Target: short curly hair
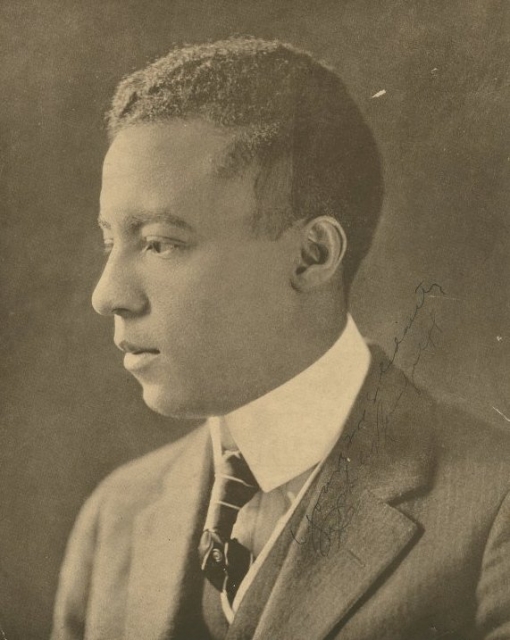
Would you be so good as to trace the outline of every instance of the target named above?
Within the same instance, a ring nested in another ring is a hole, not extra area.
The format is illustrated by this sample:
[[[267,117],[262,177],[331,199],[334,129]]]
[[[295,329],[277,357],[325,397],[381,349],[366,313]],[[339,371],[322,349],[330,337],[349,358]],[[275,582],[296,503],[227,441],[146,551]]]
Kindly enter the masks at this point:
[[[159,123],[166,120],[200,118],[235,132],[229,155],[222,168],[224,174],[239,172],[256,158],[263,170],[270,171],[273,161],[286,155],[291,161],[291,199],[287,210],[279,211],[276,226],[274,211],[256,211],[253,225],[277,236],[296,220],[309,219],[322,215],[332,215],[342,224],[348,239],[348,247],[344,262],[344,281],[349,287],[361,261],[368,251],[379,219],[383,195],[383,184],[380,158],[373,135],[339,77],[333,70],[307,53],[285,43],[243,37],[210,43],[180,47],[143,69],[129,75],[120,82],[107,117],[109,139],[113,140],[119,131],[127,127],[144,123]]]

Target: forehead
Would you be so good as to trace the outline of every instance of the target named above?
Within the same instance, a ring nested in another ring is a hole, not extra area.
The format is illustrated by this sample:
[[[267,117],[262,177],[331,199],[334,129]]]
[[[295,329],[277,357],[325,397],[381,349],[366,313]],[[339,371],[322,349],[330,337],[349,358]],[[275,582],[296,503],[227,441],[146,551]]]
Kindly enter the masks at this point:
[[[101,216],[106,219],[117,218],[123,213],[134,213],[172,209],[192,217],[221,204],[223,214],[228,217],[230,207],[229,202],[240,204],[253,196],[253,178],[248,171],[235,179],[219,177],[216,168],[232,143],[233,134],[202,120],[183,121],[176,120],[159,124],[137,125],[121,130],[114,140],[105,157],[103,168],[103,179],[101,195]]]
[[[120,131],[107,152],[103,166],[103,180],[121,180],[142,174],[146,178],[155,175],[158,180],[177,170],[181,170],[205,178],[213,175],[215,162],[225,151],[233,138],[233,134],[200,120],[185,121],[177,120],[158,124],[132,126]]]

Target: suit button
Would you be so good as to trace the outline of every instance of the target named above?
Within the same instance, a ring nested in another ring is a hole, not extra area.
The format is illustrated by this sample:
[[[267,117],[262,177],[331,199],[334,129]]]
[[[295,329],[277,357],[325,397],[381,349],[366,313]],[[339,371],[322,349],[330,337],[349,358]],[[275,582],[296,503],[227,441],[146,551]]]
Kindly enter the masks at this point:
[[[216,548],[212,550],[212,557],[213,561],[217,564],[219,564],[223,563],[224,557],[222,551]]]

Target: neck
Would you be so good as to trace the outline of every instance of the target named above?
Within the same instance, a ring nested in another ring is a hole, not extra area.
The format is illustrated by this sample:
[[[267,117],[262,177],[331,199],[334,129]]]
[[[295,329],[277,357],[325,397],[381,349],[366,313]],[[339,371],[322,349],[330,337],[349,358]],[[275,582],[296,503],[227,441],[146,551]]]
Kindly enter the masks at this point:
[[[309,308],[308,312],[299,315],[299,325],[282,340],[282,348],[278,351],[278,356],[267,359],[264,363],[260,362],[258,368],[259,374],[258,379],[252,381],[252,385],[236,398],[236,406],[229,407],[229,411],[236,409],[266,394],[290,380],[309,367],[326,353],[338,339],[344,330],[347,320],[347,310],[343,307],[336,306],[328,312],[319,305]]]
[[[287,376],[287,380],[293,377],[311,365],[325,354],[340,337],[345,328],[347,320],[347,313],[344,309],[338,310],[338,314],[327,322],[319,309],[314,310],[313,316],[310,321],[304,323],[302,329],[297,337],[295,351],[297,358],[290,364],[289,373],[292,368],[292,374]]]

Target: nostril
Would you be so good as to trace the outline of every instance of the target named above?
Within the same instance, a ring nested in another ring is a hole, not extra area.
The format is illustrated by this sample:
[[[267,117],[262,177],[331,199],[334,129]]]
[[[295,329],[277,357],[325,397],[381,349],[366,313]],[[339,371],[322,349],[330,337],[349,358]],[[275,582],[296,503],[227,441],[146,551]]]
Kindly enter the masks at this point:
[[[112,315],[116,315],[123,318],[128,316],[130,312],[127,308],[119,307],[115,307],[111,309],[111,313]]]

